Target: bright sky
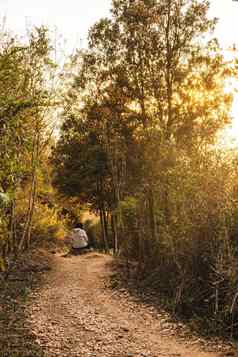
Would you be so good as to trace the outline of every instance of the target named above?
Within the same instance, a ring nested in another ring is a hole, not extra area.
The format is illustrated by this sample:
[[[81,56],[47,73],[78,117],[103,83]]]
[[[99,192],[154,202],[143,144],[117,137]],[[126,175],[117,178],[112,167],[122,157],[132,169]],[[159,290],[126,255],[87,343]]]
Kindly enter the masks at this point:
[[[31,26],[44,24],[51,28],[57,36],[62,38],[68,43],[64,43],[70,53],[75,47],[86,46],[87,31],[97,20],[108,15],[110,8],[111,0],[0,0],[0,15],[2,19],[6,15],[6,28],[10,29],[22,35],[26,34],[26,27],[30,28]]]
[[[57,38],[57,53],[61,51],[66,55],[71,54],[74,49],[80,47],[85,47],[87,43],[87,34],[88,30],[97,20],[110,14],[111,0],[0,0],[0,25],[17,33],[21,36],[24,36],[27,28],[30,29],[33,25],[40,26],[42,23],[51,29],[53,38]],[[238,22],[238,0],[210,0],[211,4],[210,16],[219,17],[219,23],[216,31],[216,35],[219,39],[222,46],[225,49],[232,47],[233,43],[238,43],[237,20]],[[226,51],[228,56],[232,52]]]
[[[109,15],[111,0],[0,0],[0,26],[4,23],[3,18],[6,17],[6,21],[5,28],[10,29],[22,36],[26,33],[26,28],[35,25],[45,24],[51,28],[55,37],[58,39],[60,49],[66,54],[71,53],[77,47],[86,46],[87,31],[94,23],[102,17]],[[238,33],[237,29],[238,19],[238,0],[210,0],[211,4],[210,14],[219,18],[219,23],[217,27],[216,34],[227,55],[232,54],[228,50],[234,43],[238,43]],[[237,118],[234,122],[232,131],[236,135],[238,144],[238,97],[236,99],[233,108],[233,113]]]
[[[7,26],[19,33],[25,33],[26,25],[35,24],[39,25],[42,23],[58,28],[58,32],[72,44],[76,41],[81,39],[86,39],[88,30],[91,25],[100,18],[109,14],[111,0],[0,0],[0,14],[3,18],[5,14],[7,18]],[[238,41],[237,23],[238,19],[238,1],[232,0],[211,0],[211,15],[218,17],[220,19],[216,33],[223,45],[231,44]]]
[[[109,15],[111,0],[0,0],[0,26],[4,23],[3,18],[6,17],[6,22],[5,27],[14,31],[23,36],[26,32],[26,28],[30,28],[33,25],[39,25],[44,24],[51,28],[63,48],[65,53],[71,53],[74,48],[86,46],[87,31],[95,22],[102,17]],[[211,9],[210,14],[219,18],[219,23],[217,27],[216,34],[224,48],[227,48],[238,41],[237,23],[238,19],[238,1],[228,0],[211,0]]]
[[[238,33],[237,29],[238,19],[238,1],[232,0],[211,0],[211,15],[218,17],[219,21],[216,30],[216,34],[225,52],[226,58],[231,58],[235,55],[228,49],[233,47],[235,43],[238,50]],[[231,127],[226,130],[225,131],[222,137],[222,143],[226,146],[234,146],[238,147],[238,97],[237,93],[234,97],[234,100],[232,110],[232,114],[233,118],[232,122]],[[235,54],[238,58],[238,54],[237,50]],[[237,83],[234,87],[238,88]]]
[[[211,6],[211,12],[210,10],[211,15],[219,18],[219,22],[217,26],[216,34],[223,46],[227,46],[229,44],[238,43],[237,20],[238,22],[238,1],[232,0],[210,0]]]

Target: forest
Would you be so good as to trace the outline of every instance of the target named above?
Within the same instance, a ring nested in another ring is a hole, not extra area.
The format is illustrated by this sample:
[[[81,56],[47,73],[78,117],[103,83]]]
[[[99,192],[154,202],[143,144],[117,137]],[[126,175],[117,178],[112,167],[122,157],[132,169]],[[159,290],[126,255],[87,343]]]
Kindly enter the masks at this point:
[[[238,148],[220,145],[220,138],[224,130],[232,121],[231,109],[236,90],[228,83],[237,81],[238,59],[227,60],[213,32],[218,21],[209,17],[209,2],[204,0],[112,0],[111,17],[102,19],[93,25],[88,34],[88,45],[86,49],[79,49],[66,60],[62,69],[54,59],[54,47],[46,27],[32,29],[26,42],[4,32],[0,33],[0,269],[3,275],[27,249],[32,249],[45,240],[62,240],[65,233],[86,209],[98,216],[96,222],[87,221],[87,228],[94,240],[95,248],[113,254],[126,262],[128,269],[133,265],[138,281],[144,280],[161,295],[164,302],[174,313],[187,318],[194,317],[215,334],[227,334],[237,337],[238,311],[238,158]]]

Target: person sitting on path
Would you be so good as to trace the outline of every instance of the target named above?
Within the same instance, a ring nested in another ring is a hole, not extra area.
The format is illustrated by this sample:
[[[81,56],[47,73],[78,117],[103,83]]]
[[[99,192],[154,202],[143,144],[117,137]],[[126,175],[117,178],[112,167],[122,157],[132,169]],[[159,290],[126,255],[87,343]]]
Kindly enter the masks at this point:
[[[71,244],[71,253],[74,254],[78,254],[82,252],[85,248],[88,248],[88,237],[86,232],[83,228],[83,224],[81,223],[77,223],[72,231],[69,236],[70,246]]]

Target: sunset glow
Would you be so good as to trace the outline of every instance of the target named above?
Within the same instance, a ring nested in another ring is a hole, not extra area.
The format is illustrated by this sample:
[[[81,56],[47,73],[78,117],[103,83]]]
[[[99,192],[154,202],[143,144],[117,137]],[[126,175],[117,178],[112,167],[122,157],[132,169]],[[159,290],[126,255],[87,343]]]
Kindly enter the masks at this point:
[[[35,25],[38,26],[43,24],[49,27],[52,31],[52,35],[58,38],[61,44],[61,49],[66,55],[72,53],[76,47],[85,47],[87,43],[87,33],[90,27],[98,20],[102,17],[110,15],[111,0],[88,0],[87,2],[74,0],[64,2],[41,0],[41,2],[26,0],[19,1],[17,0],[0,0],[0,13],[2,26],[15,32],[20,36],[24,36],[28,27]],[[226,58],[230,59],[236,55],[233,50],[238,42],[237,24],[238,14],[238,2],[230,0],[210,0],[211,5],[209,15],[218,18],[218,22],[215,33],[216,37],[218,38]],[[233,119],[231,127],[225,130],[225,142],[238,143],[238,94],[234,95],[234,102],[232,108],[232,113]]]

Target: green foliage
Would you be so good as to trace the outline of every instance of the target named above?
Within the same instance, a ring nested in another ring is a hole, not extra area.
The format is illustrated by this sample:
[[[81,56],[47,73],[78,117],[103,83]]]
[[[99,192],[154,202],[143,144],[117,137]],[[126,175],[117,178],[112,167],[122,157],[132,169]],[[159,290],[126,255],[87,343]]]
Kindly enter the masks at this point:
[[[38,188],[41,175],[45,168],[43,162],[47,160],[46,151],[49,140],[48,136],[49,126],[45,115],[51,105],[52,90],[49,82],[54,66],[50,58],[51,49],[46,27],[33,29],[29,36],[28,42],[21,43],[17,38],[11,38],[6,34],[1,34],[0,51],[0,168],[0,257],[2,261],[9,255],[14,256],[21,250],[30,246],[34,222],[34,213],[38,198]]]
[[[152,284],[157,285],[175,310],[189,316],[193,313],[201,316],[206,313],[211,322],[216,321],[217,332],[223,323],[229,324],[232,309],[233,323],[238,317],[238,311],[236,307],[236,267],[237,247],[236,242],[237,228],[237,186],[236,181],[237,163],[234,155],[226,155],[216,148],[217,134],[230,120],[230,109],[232,96],[225,91],[226,79],[232,75],[232,67],[224,61],[218,42],[210,37],[217,21],[208,18],[209,2],[192,0],[178,1],[163,0],[157,1],[143,1],[113,0],[112,19],[102,19],[91,28],[89,35],[89,49],[74,56],[71,66],[72,77],[64,94],[61,135],[52,155],[54,170],[54,184],[64,197],[76,197],[89,205],[100,217],[101,244],[107,249],[113,244],[114,252],[138,263],[137,276],[149,276]]]
[[[33,227],[32,230],[32,234],[34,238],[33,244],[39,245],[48,242],[49,244],[52,243],[63,242],[66,234],[66,221],[62,219],[59,220],[58,214],[58,210],[47,207],[46,205],[38,204],[35,209],[35,213],[34,218],[32,223]]]

